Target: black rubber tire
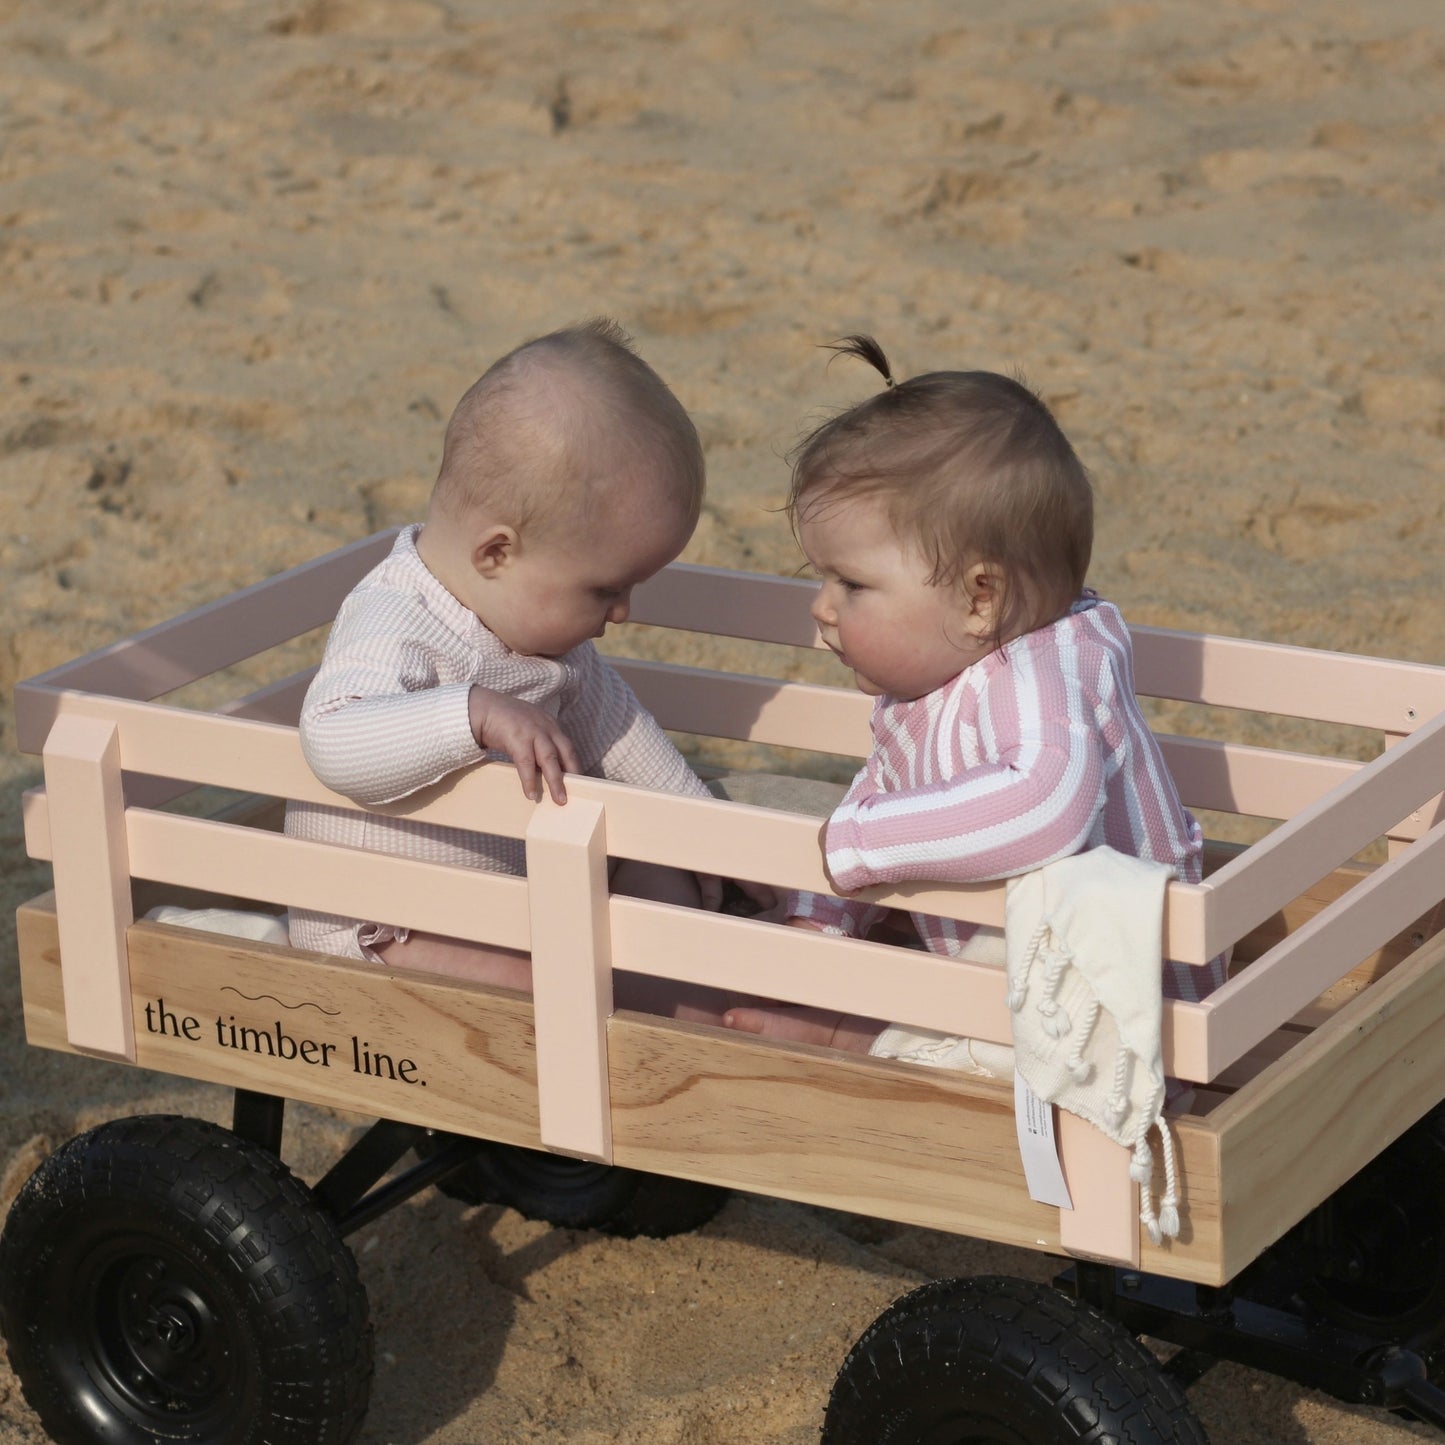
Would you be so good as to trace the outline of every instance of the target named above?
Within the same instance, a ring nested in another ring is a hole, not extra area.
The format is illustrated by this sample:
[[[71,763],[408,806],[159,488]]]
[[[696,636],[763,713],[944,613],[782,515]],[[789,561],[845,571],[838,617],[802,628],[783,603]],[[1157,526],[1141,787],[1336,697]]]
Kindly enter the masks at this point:
[[[664,1238],[698,1228],[716,1215],[730,1196],[727,1190],[715,1186],[493,1142],[484,1143],[473,1160],[438,1183],[439,1190],[469,1205],[498,1204],[512,1208],[525,1217],[566,1228],[591,1229],[621,1238],[645,1237]],[[444,1146],[451,1137],[434,1132],[417,1151],[424,1157]]]
[[[373,1368],[367,1299],[353,1259],[330,1219],[276,1157],[211,1123],[174,1116],[149,1116],[109,1122],[68,1142],[42,1164],[17,1196],[0,1239],[0,1329],[26,1397],[51,1437],[62,1445],[152,1445],[169,1440],[227,1445],[341,1445],[355,1437],[366,1410]]]
[[[1154,1359],[1123,1327],[1048,1287],[1002,1276],[931,1282],[897,1301],[858,1340],[840,1370],[828,1404],[822,1434],[823,1445],[1149,1445],[1207,1445],[1207,1437],[1178,1388]]]

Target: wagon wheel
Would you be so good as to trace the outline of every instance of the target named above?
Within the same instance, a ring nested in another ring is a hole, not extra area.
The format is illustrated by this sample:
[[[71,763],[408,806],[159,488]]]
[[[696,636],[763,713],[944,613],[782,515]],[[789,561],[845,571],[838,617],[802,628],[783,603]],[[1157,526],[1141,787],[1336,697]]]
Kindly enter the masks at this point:
[[[1392,1341],[1413,1341],[1426,1349],[1445,1338],[1445,1110],[1436,1109],[1374,1159],[1322,1205],[1334,1243],[1343,1256],[1343,1266],[1311,1276],[1299,1290],[1301,1298],[1319,1315],[1345,1328]]]
[[[483,1144],[474,1158],[437,1184],[444,1193],[467,1204],[502,1204],[525,1216],[565,1228],[590,1228],[622,1238],[641,1236],[664,1238],[700,1227],[718,1213],[728,1197],[728,1191],[715,1186],[509,1145],[491,1142]],[[431,1133],[417,1151],[425,1158],[448,1142],[445,1135]]]
[[[51,1437],[64,1445],[149,1445],[170,1440],[223,1445],[341,1445],[354,1438],[366,1409],[371,1375],[371,1340],[366,1297],[353,1259],[329,1219],[276,1157],[210,1122],[156,1115],[109,1122],[70,1141],[44,1163],[17,1197],[0,1240],[0,1329],[26,1396]]]
[[[1001,1276],[931,1282],[894,1303],[858,1340],[840,1370],[825,1415],[822,1445],[1060,1445],[1127,1440],[1133,1445],[1207,1445],[1207,1437],[1178,1388],[1149,1353],[1118,1324],[1048,1287]]]

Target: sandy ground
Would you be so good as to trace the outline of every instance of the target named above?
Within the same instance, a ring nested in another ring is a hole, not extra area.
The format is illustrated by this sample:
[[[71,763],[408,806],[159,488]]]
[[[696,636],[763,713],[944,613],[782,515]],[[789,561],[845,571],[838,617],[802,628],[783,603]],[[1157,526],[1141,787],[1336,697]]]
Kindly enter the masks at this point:
[[[1445,247],[1445,18],[1437,0],[1074,0],[591,4],[402,0],[10,0],[0,7],[0,543],[4,910],[47,885],[20,845],[17,794],[37,768],[16,754],[7,698],[14,680],[419,511],[437,460],[441,419],[488,360],[523,337],[598,311],[618,315],[697,417],[708,449],[712,494],[689,559],[788,572],[798,561],[775,509],[800,424],[869,390],[859,368],[825,366],[815,344],[855,329],[875,331],[904,372],[956,364],[1022,370],[1053,403],[1097,478],[1102,516],[1093,580],[1134,619],[1442,663]],[[695,1236],[626,1243],[546,1228],[428,1194],[354,1239],[376,1318],[378,1370],[366,1442],[800,1443],[813,1439],[832,1376],[850,1341],[894,1296],[928,1276],[986,1269],[1044,1277],[1044,1259],[777,1202],[740,1198]],[[0,950],[0,1206],[52,1144],[110,1116],[162,1108],[224,1118],[219,1091],[24,1049],[9,921]],[[1425,1430],[1224,1366],[1193,1392],[1215,1442],[1405,1442]],[[323,1170],[356,1121],[297,1111],[285,1149],[306,1178]],[[0,1442],[41,1438],[0,1359]]]

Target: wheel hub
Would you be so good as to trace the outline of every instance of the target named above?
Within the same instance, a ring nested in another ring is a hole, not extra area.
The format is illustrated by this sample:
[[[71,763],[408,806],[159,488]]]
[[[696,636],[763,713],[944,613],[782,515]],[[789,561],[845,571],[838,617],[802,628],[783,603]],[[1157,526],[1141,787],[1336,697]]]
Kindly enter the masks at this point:
[[[151,1254],[140,1256],[116,1248],[95,1263],[90,1288],[90,1350],[99,1369],[117,1393],[144,1411],[163,1411],[169,1420],[201,1417],[215,1410],[226,1397],[233,1371],[234,1341],[203,1287],[185,1260]]]
[[[172,1354],[184,1354],[191,1349],[197,1338],[196,1324],[189,1314],[176,1306],[172,1305],[153,1312],[150,1322],[156,1336],[164,1348]]]

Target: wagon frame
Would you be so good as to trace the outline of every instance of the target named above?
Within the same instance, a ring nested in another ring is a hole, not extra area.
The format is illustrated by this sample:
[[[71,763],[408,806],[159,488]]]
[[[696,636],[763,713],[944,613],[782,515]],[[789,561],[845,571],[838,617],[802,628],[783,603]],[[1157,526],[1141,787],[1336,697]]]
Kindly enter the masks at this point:
[[[1132,628],[1140,695],[1374,729],[1387,746],[1369,763],[1200,738],[1160,738],[1187,806],[1284,821],[1249,847],[1209,844],[1206,880],[1167,887],[1163,951],[1191,964],[1234,949],[1234,976],[1205,1002],[1164,1001],[1164,1070],[1196,1085],[1192,1102],[1170,1118],[1180,1149],[1186,1227],[1158,1245],[1142,1232],[1127,1151],[1064,1112],[1058,1140],[1072,1211],[1031,1201],[1022,1177],[1010,1085],[613,1010],[613,966],[1009,1042],[1005,979],[990,966],[607,894],[607,857],[616,855],[825,892],[815,817],[745,802],[681,798],[575,777],[565,807],[524,800],[510,767],[483,764],[380,811],[525,838],[529,877],[503,877],[284,837],[278,799],[356,806],[321,786],[303,760],[295,725],[309,670],[205,712],[153,700],[329,623],[346,591],[390,549],[388,530],[20,684],[15,691],[18,747],[43,756],[46,781],[23,800],[27,851],[53,863],[55,891],[20,908],[19,946],[27,1038],[32,1045],[119,1060],[236,1089],[236,1131],[274,1152],[287,1097],[387,1120],[318,1187],[347,1228],[457,1167],[469,1137],[821,1205],[1075,1257],[1074,1287],[1103,1311],[1167,1338],[1311,1379],[1311,1342],[1294,1367],[1209,1309],[1244,1271],[1445,1098],[1445,806],[1445,668],[1152,628]],[[136,913],[177,891],[364,917],[532,951],[534,997],[145,921]],[[646,706],[675,732],[856,756],[868,749],[868,698],[837,688],[629,659],[613,659]],[[806,649],[820,646],[803,581],[675,564],[636,591],[632,621]],[[1004,885],[875,887],[864,896],[890,906],[1001,926]],[[165,805],[201,785],[256,799],[228,816],[190,817]],[[456,1137],[401,1180],[372,1189],[422,1130]],[[1353,1398],[1370,1398],[1382,1368],[1357,1362]],[[1408,1378],[1398,1399],[1445,1420]],[[1356,856],[1383,837],[1389,857],[1373,867]]]

